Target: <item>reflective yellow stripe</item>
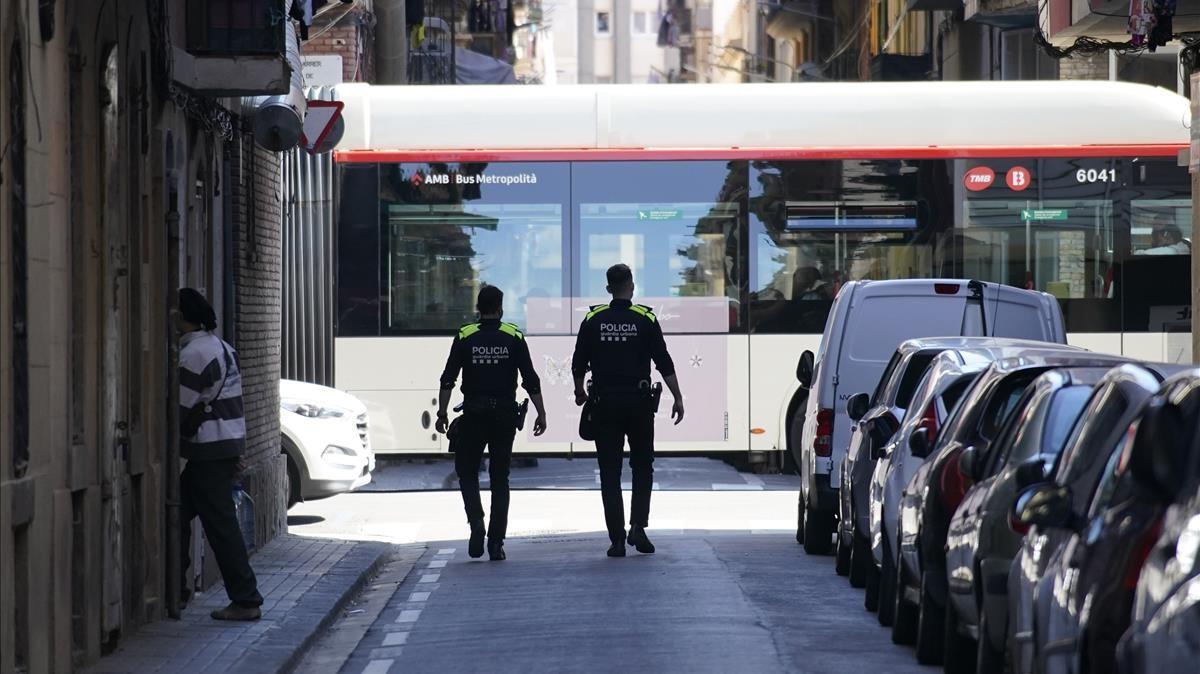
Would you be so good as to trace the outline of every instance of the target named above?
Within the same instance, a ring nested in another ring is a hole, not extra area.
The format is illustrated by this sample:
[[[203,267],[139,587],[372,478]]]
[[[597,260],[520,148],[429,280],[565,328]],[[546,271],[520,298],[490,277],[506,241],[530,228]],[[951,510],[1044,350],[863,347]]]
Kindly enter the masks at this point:
[[[656,322],[656,317],[648,307],[635,304],[630,306],[631,310],[651,320],[651,322]]]
[[[603,304],[592,307],[591,311],[586,315],[585,320],[589,320],[595,315],[609,308],[609,304]]]
[[[523,335],[519,329],[515,325],[507,323],[501,323],[499,328],[501,332],[520,339],[523,339]]]
[[[474,323],[463,326],[458,333],[458,339],[464,339],[469,337],[479,331],[481,327],[479,323]]]

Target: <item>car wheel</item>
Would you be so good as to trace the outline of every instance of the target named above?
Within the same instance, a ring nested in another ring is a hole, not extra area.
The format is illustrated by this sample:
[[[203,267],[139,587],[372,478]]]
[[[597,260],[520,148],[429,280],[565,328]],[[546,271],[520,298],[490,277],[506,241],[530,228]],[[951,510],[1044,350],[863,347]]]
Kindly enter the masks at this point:
[[[895,604],[895,585],[896,573],[889,544],[885,537],[883,545],[883,555],[882,566],[880,570],[880,582],[878,618],[879,624],[888,628],[893,624]]]
[[[916,656],[919,663],[927,665],[937,665],[942,663],[943,653],[943,641],[945,625],[945,613],[943,608],[936,603],[929,588],[930,580],[929,572],[922,573],[920,600],[918,611],[916,642]]]
[[[943,650],[943,667],[946,674],[974,674],[975,658],[974,645],[970,639],[959,633],[958,628],[958,619],[952,599],[947,597],[944,613]]]
[[[800,492],[800,495],[798,499],[798,508],[797,523],[796,540],[798,544],[803,544],[805,540],[805,512],[806,510],[803,498],[803,492]]]
[[[879,609],[880,591],[880,570],[874,565],[873,560],[868,562],[868,568],[866,574],[866,579],[864,599],[864,608],[869,611],[874,612]]]
[[[979,638],[977,642],[975,670],[977,674],[1001,674],[1004,670],[1004,653],[993,648],[991,641],[988,635],[989,623],[986,606],[981,606],[980,613]]]
[[[904,576],[902,560],[897,559],[895,563],[896,571],[893,591],[895,598],[893,613],[892,636],[893,643],[903,645],[910,645],[915,643],[918,617],[918,608],[906,600],[905,595],[906,584]]]
[[[850,559],[850,567],[848,577],[851,587],[862,588],[867,585],[867,576],[869,567],[873,564],[868,541],[856,532],[851,534],[853,540]]]
[[[812,555],[829,555],[832,549],[832,531],[830,514],[811,510],[806,507],[804,515],[804,548],[806,553]]]
[[[850,569],[852,548],[851,544],[846,543],[843,534],[839,531],[836,538],[835,563],[835,572],[840,576],[848,576]]]
[[[289,510],[301,500],[301,481],[298,468],[290,456],[287,456],[287,471],[288,483],[287,506]]]

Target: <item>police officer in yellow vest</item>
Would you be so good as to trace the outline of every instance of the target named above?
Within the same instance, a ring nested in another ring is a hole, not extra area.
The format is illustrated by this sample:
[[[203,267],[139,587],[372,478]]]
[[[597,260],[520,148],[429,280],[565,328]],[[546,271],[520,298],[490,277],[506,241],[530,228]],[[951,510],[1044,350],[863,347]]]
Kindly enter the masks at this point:
[[[503,544],[506,532],[509,501],[508,478],[518,413],[515,397],[518,371],[538,414],[533,427],[534,435],[541,435],[547,427],[539,377],[533,368],[528,347],[520,330],[514,325],[501,322],[503,293],[495,286],[484,286],[478,296],[477,305],[480,321],[462,327],[455,338],[441,380],[436,430],[446,434],[449,424],[447,408],[459,371],[463,371],[463,415],[451,440],[455,455],[455,464],[470,528],[469,555],[473,558],[481,557],[484,551],[484,519],[478,475],[485,445],[490,455],[491,520],[487,533],[487,550],[492,561],[506,559]]]
[[[650,308],[631,303],[635,287],[630,267],[619,263],[607,270],[608,290],[613,298],[610,303],[593,307],[580,326],[572,363],[577,406],[590,400],[583,381],[587,372],[592,371],[591,408],[606,523],[611,543],[607,553],[610,557],[624,557],[626,542],[642,553],[653,553],[655,549],[646,533],[653,480],[653,450],[654,416],[657,399],[651,388],[650,365],[652,360],[674,397],[671,415],[677,425],[684,417],[684,406],[672,359],[668,352],[658,320]],[[625,533],[621,481],[624,445],[627,437],[629,442],[632,479],[631,526],[627,537]]]

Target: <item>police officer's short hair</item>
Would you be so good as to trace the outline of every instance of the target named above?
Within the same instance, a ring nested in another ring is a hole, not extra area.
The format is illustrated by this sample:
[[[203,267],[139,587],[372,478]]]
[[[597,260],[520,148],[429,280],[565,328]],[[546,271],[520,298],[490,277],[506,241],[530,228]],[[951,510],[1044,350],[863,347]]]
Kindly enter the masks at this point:
[[[486,285],[479,291],[476,308],[480,314],[491,314],[498,313],[501,309],[503,305],[503,293],[498,287]]]
[[[610,288],[617,289],[622,288],[633,281],[633,277],[632,272],[629,266],[623,263],[619,263],[610,267],[606,273],[607,283]]]

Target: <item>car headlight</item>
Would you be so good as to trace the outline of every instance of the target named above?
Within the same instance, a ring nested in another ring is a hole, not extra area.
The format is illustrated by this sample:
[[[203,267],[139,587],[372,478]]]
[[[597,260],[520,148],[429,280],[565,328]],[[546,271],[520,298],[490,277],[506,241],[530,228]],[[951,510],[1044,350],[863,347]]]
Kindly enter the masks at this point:
[[[324,419],[344,417],[348,411],[333,407],[325,407],[312,403],[292,401],[284,401],[280,403],[283,409],[308,418],[320,418]]]

